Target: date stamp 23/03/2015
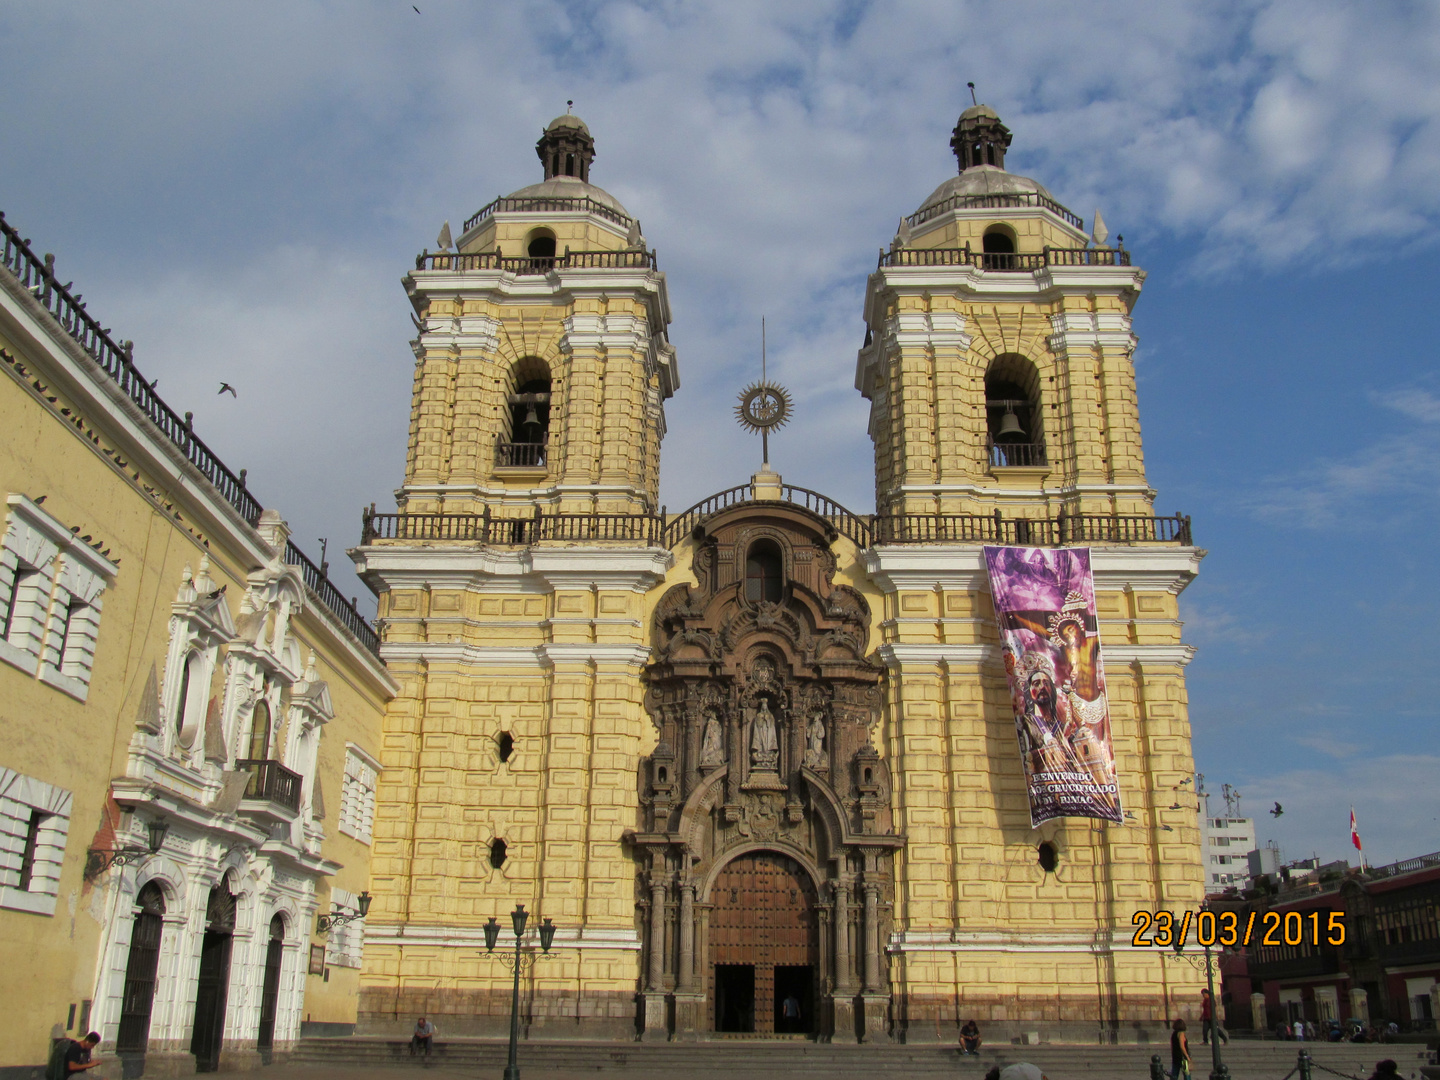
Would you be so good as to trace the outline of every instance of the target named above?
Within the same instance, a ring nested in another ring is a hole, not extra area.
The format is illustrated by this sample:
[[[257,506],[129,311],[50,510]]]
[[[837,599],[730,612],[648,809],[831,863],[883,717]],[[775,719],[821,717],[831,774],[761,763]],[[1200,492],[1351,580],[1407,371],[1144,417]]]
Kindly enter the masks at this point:
[[[1341,946],[1347,942],[1343,911],[1249,912],[1247,916],[1230,911],[1219,912],[1187,910],[1179,913],[1140,910],[1133,915],[1132,922],[1136,929],[1132,939],[1132,946],[1172,948],[1179,943],[1224,948],[1258,946]]]

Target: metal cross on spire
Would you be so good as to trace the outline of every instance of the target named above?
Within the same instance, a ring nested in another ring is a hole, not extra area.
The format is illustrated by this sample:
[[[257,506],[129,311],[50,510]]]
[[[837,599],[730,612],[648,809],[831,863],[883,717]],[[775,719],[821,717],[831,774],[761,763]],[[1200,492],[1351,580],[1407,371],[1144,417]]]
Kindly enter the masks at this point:
[[[769,468],[768,442],[769,432],[782,426],[789,420],[792,406],[789,391],[779,385],[768,382],[765,321],[762,316],[762,379],[742,390],[735,410],[738,422],[749,432],[759,432],[762,436],[763,466]]]

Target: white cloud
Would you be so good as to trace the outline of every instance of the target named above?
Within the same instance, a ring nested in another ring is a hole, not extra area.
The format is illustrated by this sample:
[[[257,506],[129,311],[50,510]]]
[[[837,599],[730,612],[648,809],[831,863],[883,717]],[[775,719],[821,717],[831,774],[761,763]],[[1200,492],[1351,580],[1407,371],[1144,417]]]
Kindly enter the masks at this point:
[[[776,439],[775,460],[786,476],[866,511],[873,491],[865,406],[850,386],[865,276],[896,223],[956,168],[947,141],[971,79],[1016,132],[1011,163],[1087,214],[1097,205],[1133,246],[1170,235],[1191,242],[1201,273],[1237,265],[1374,259],[1388,245],[1433,245],[1440,209],[1440,9],[1357,6],[1333,0],[1070,5],[932,0],[873,5],[839,0],[486,4],[428,0],[417,17],[408,3],[250,3],[231,7],[160,0],[110,7],[59,0],[0,12],[9,76],[0,87],[0,173],[11,218],[60,259],[106,322],[131,339],[175,408],[195,410],[202,434],[291,517],[315,515],[306,532],[354,539],[357,505],[386,497],[399,480],[408,403],[408,308],[396,282],[416,250],[495,196],[539,178],[532,142],[570,97],[599,140],[595,177],[641,218],[672,286],[683,387],[669,408],[663,499],[679,506],[746,478],[759,454],[728,416],[733,393],[757,373],[757,318],[769,316],[774,370],[797,394],[797,420]],[[1319,522],[1357,494],[1427,476],[1423,441],[1336,461],[1265,497]],[[271,383],[224,408],[209,388],[239,370]]]
[[[1373,866],[1429,853],[1440,847],[1440,791],[1432,782],[1440,757],[1422,753],[1401,753],[1362,758],[1348,758],[1331,770],[1283,768],[1283,761],[1268,762],[1273,771],[1257,773],[1243,781],[1246,812],[1256,817],[1259,842],[1275,839],[1287,860],[1318,853],[1323,861],[1347,857],[1358,864],[1359,856],[1349,844],[1349,812],[1352,798],[1367,861]],[[1276,801],[1282,804],[1284,815],[1275,819],[1265,812]]]

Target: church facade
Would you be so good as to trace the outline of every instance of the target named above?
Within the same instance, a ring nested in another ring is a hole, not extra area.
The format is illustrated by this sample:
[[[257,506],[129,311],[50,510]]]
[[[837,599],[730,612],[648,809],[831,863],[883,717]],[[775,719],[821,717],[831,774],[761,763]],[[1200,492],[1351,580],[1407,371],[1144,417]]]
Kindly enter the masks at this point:
[[[876,513],[857,514],[768,470],[675,515],[657,501],[666,402],[681,385],[665,278],[630,211],[590,180],[595,140],[576,116],[557,117],[537,144],[544,180],[487,205],[405,278],[419,330],[406,474],[395,513],[368,511],[355,565],[379,596],[381,653],[397,686],[382,736],[359,1013],[360,1031],[403,1031],[424,1014],[448,1034],[499,1033],[508,1026],[512,975],[485,947],[485,924],[521,906],[554,929],[553,947],[524,969],[522,1013],[530,1037],[708,1038],[729,1033],[809,1034],[832,1041],[949,1040],[973,1017],[994,1036],[1132,1040],[1199,1001],[1194,973],[1131,943],[1135,912],[1195,908],[1204,896],[1196,816],[1173,796],[1193,770],[1177,597],[1199,570],[1188,518],[1156,516],[1142,456],[1130,316],[1145,275],[1038,184],[1003,168],[1011,134],[990,108],[965,111],[951,141],[961,168],[903,221],[868,282],[855,386],[871,404]],[[984,546],[1089,548],[1123,824],[1060,817],[1033,828],[983,554]]]

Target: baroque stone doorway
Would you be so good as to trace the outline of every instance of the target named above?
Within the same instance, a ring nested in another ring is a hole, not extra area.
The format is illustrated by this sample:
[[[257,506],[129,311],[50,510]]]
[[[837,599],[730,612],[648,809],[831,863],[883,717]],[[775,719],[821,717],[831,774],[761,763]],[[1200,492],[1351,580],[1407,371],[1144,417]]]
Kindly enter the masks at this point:
[[[809,876],[795,860],[778,853],[758,852],[735,858],[721,870],[711,887],[709,929],[709,976],[710,1026],[712,1030],[775,1033],[779,1027],[790,1026],[797,1032],[814,1032],[814,1017],[802,1014],[799,1025],[776,1024],[785,994],[796,992],[796,967],[809,970],[812,980],[818,964],[816,893]],[[748,967],[754,972],[748,1020],[737,1015],[744,995],[734,973],[717,969]],[[812,984],[807,995],[797,994],[797,1000],[816,998]],[[777,997],[776,968],[782,968],[780,993]]]

